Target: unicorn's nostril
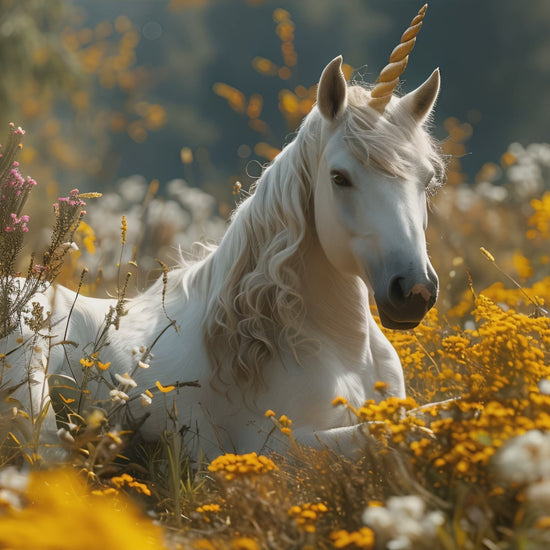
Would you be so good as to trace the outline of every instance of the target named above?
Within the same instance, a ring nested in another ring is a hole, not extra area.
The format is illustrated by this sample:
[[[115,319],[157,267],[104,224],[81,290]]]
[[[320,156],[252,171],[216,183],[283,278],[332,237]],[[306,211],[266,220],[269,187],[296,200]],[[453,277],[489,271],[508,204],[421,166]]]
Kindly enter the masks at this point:
[[[395,276],[390,282],[388,290],[390,301],[396,306],[402,305],[406,303],[415,303],[419,305],[433,305],[437,292],[435,285],[431,282],[423,283],[415,283],[412,288],[405,277]]]
[[[419,284],[414,285],[407,296],[421,296],[425,302],[430,302],[433,296],[433,291],[430,291],[425,284],[417,283]]]
[[[405,289],[405,278],[396,276],[390,282],[388,291],[389,297],[391,302],[397,304],[401,303],[406,300]]]

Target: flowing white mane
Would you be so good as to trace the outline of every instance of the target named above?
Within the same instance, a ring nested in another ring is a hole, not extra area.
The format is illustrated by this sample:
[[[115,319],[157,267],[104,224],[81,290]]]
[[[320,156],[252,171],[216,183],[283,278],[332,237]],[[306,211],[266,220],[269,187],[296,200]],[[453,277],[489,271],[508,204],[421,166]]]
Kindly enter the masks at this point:
[[[312,194],[317,165],[323,149],[322,117],[315,107],[304,121],[296,137],[265,170],[249,197],[238,206],[232,217],[231,224],[219,247],[189,273],[189,293],[198,285],[203,296],[209,296],[203,320],[205,342],[213,367],[212,384],[222,390],[224,385],[236,383],[244,393],[248,390],[257,391],[264,384],[263,367],[282,349],[290,350],[297,358],[302,340],[301,330],[306,314],[306,306],[303,298],[304,272],[304,256],[314,234]],[[444,162],[438,145],[424,129],[416,123],[409,114],[396,107],[386,119],[367,106],[368,89],[353,85],[349,90],[349,106],[344,123],[344,139],[351,152],[364,163],[368,163],[391,175],[399,176],[410,171],[420,155],[430,163],[435,175],[432,185],[437,186],[444,171]]]

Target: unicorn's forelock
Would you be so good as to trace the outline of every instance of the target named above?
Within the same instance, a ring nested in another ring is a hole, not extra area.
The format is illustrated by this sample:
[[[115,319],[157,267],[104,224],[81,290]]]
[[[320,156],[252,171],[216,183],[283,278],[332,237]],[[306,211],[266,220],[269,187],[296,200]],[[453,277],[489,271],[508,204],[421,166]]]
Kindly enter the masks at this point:
[[[398,177],[407,178],[418,166],[420,157],[433,168],[434,176],[429,189],[437,188],[444,182],[446,162],[439,144],[410,114],[400,107],[398,98],[394,97],[385,114],[381,116],[367,105],[370,92],[367,86],[355,85],[348,88],[348,110],[344,123],[345,127],[344,138],[353,155],[366,164]]]

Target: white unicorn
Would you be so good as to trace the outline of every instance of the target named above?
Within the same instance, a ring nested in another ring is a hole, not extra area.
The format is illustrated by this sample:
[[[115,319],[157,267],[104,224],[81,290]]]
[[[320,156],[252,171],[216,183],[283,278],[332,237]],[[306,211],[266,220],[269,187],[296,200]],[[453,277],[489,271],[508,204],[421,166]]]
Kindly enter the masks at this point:
[[[399,357],[372,318],[368,296],[374,296],[383,325],[393,329],[415,328],[437,299],[438,281],[426,250],[427,196],[441,181],[445,168],[439,149],[424,128],[439,91],[440,78],[437,69],[419,88],[400,98],[393,94],[425,15],[425,6],[411,23],[373,88],[346,84],[340,56],[328,64],[321,75],[316,106],[305,119],[297,135],[264,172],[251,195],[237,207],[223,241],[202,260],[169,272],[166,279],[127,303],[127,314],[104,331],[105,319],[117,302],[79,296],[63,287],[52,287],[36,298],[51,315],[42,341],[11,354],[9,362],[30,364],[31,391],[21,386],[14,396],[22,401],[30,395],[38,408],[48,400],[47,385],[74,378],[74,388],[87,388],[73,404],[85,395],[88,402],[113,399],[140,423],[144,438],[156,438],[169,427],[197,435],[192,451],[198,457],[198,448],[210,458],[224,452],[248,452],[278,445],[267,438],[273,425],[264,415],[268,408],[291,418],[294,438],[305,445],[328,446],[352,454],[363,442],[355,440],[363,430],[347,409],[331,405],[340,396],[357,408],[367,400],[406,395]],[[153,391],[150,405],[142,411],[139,397],[146,387]],[[5,370],[3,383],[16,384],[15,368]],[[56,429],[53,416],[44,421],[44,428]],[[4,353],[15,347],[12,336],[4,344]],[[80,359],[88,357],[93,366],[82,366]],[[169,385],[177,387],[168,394],[161,391]]]

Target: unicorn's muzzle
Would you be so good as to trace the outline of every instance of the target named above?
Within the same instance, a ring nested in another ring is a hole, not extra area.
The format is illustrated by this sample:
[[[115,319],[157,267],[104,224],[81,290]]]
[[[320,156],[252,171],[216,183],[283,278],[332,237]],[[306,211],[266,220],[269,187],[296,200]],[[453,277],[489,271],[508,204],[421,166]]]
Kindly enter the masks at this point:
[[[391,278],[386,288],[375,292],[375,299],[382,324],[385,328],[404,330],[416,327],[435,303],[438,293],[438,279],[434,271],[426,277],[418,278],[396,275]]]

